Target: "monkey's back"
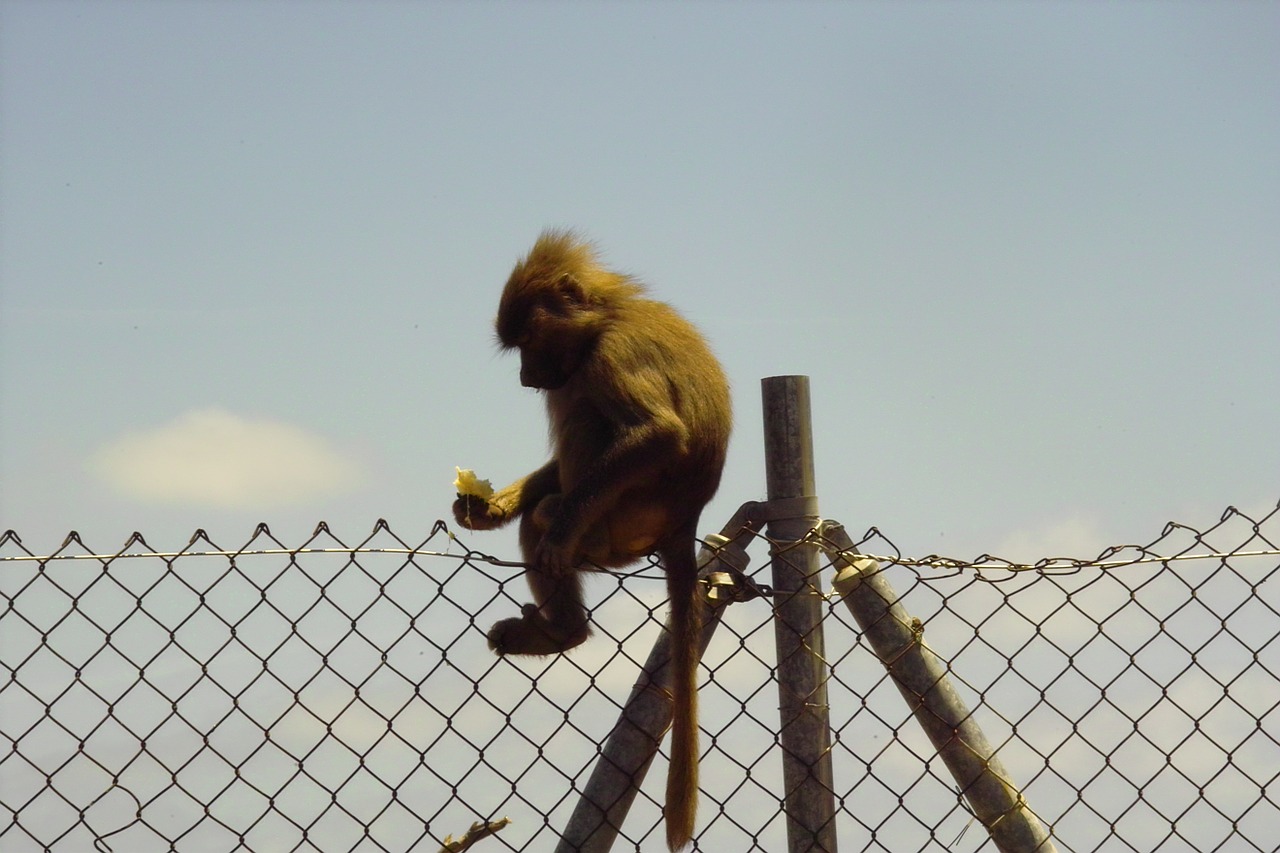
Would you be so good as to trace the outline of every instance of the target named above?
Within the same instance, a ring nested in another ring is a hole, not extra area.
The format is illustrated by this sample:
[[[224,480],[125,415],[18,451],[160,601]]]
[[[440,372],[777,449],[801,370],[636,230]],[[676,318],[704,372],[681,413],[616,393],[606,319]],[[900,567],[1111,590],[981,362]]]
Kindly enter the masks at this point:
[[[729,387],[723,369],[698,330],[670,306],[653,300],[634,298],[615,308],[579,372],[567,386],[547,393],[548,411],[561,465],[562,487],[569,492],[585,474],[594,456],[605,452],[624,428],[651,425],[674,432],[675,438],[651,477],[634,487],[619,509],[642,516],[651,503],[665,506],[671,527],[695,522],[704,505],[715,495],[721,478],[732,421]],[[572,444],[572,456],[563,453]]]

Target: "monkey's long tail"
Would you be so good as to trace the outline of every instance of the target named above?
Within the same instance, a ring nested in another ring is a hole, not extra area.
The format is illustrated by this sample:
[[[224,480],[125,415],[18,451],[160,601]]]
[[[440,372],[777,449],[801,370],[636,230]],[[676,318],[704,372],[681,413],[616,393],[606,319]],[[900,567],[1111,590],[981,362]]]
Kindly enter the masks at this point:
[[[672,631],[672,675],[673,715],[670,765],[668,771],[665,815],[668,847],[672,851],[680,850],[691,841],[695,825],[698,791],[699,739],[698,735],[696,674],[701,638],[701,611],[695,600],[697,577],[695,542],[690,540],[687,555],[682,552],[680,560],[666,567]]]

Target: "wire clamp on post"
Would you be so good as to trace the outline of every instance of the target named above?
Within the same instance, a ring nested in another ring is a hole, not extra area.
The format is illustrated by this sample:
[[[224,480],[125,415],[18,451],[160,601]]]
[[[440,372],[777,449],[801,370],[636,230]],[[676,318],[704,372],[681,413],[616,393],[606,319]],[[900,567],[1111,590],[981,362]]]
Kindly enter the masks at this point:
[[[822,546],[828,557],[838,569],[833,582],[836,590],[842,596],[846,595],[859,585],[862,579],[880,571],[880,563],[875,559],[858,553],[843,524],[825,518],[818,524],[817,533],[822,542]]]

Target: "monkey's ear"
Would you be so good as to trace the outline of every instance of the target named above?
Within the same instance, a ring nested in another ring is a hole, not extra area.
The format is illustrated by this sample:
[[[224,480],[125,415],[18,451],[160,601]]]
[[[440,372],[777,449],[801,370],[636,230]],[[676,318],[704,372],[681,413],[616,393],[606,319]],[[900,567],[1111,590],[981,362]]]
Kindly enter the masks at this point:
[[[556,283],[556,289],[566,301],[580,305],[586,304],[589,300],[585,289],[577,278],[571,274],[565,272]]]

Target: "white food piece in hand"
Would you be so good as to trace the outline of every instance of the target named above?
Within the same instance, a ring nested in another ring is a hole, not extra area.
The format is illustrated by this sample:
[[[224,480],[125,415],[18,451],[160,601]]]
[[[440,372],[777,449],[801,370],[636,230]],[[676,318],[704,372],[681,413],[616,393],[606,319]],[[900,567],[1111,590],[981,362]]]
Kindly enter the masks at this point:
[[[458,496],[474,496],[486,500],[494,494],[494,490],[489,480],[485,479],[478,479],[473,469],[462,469],[456,467],[457,479],[453,482]]]

